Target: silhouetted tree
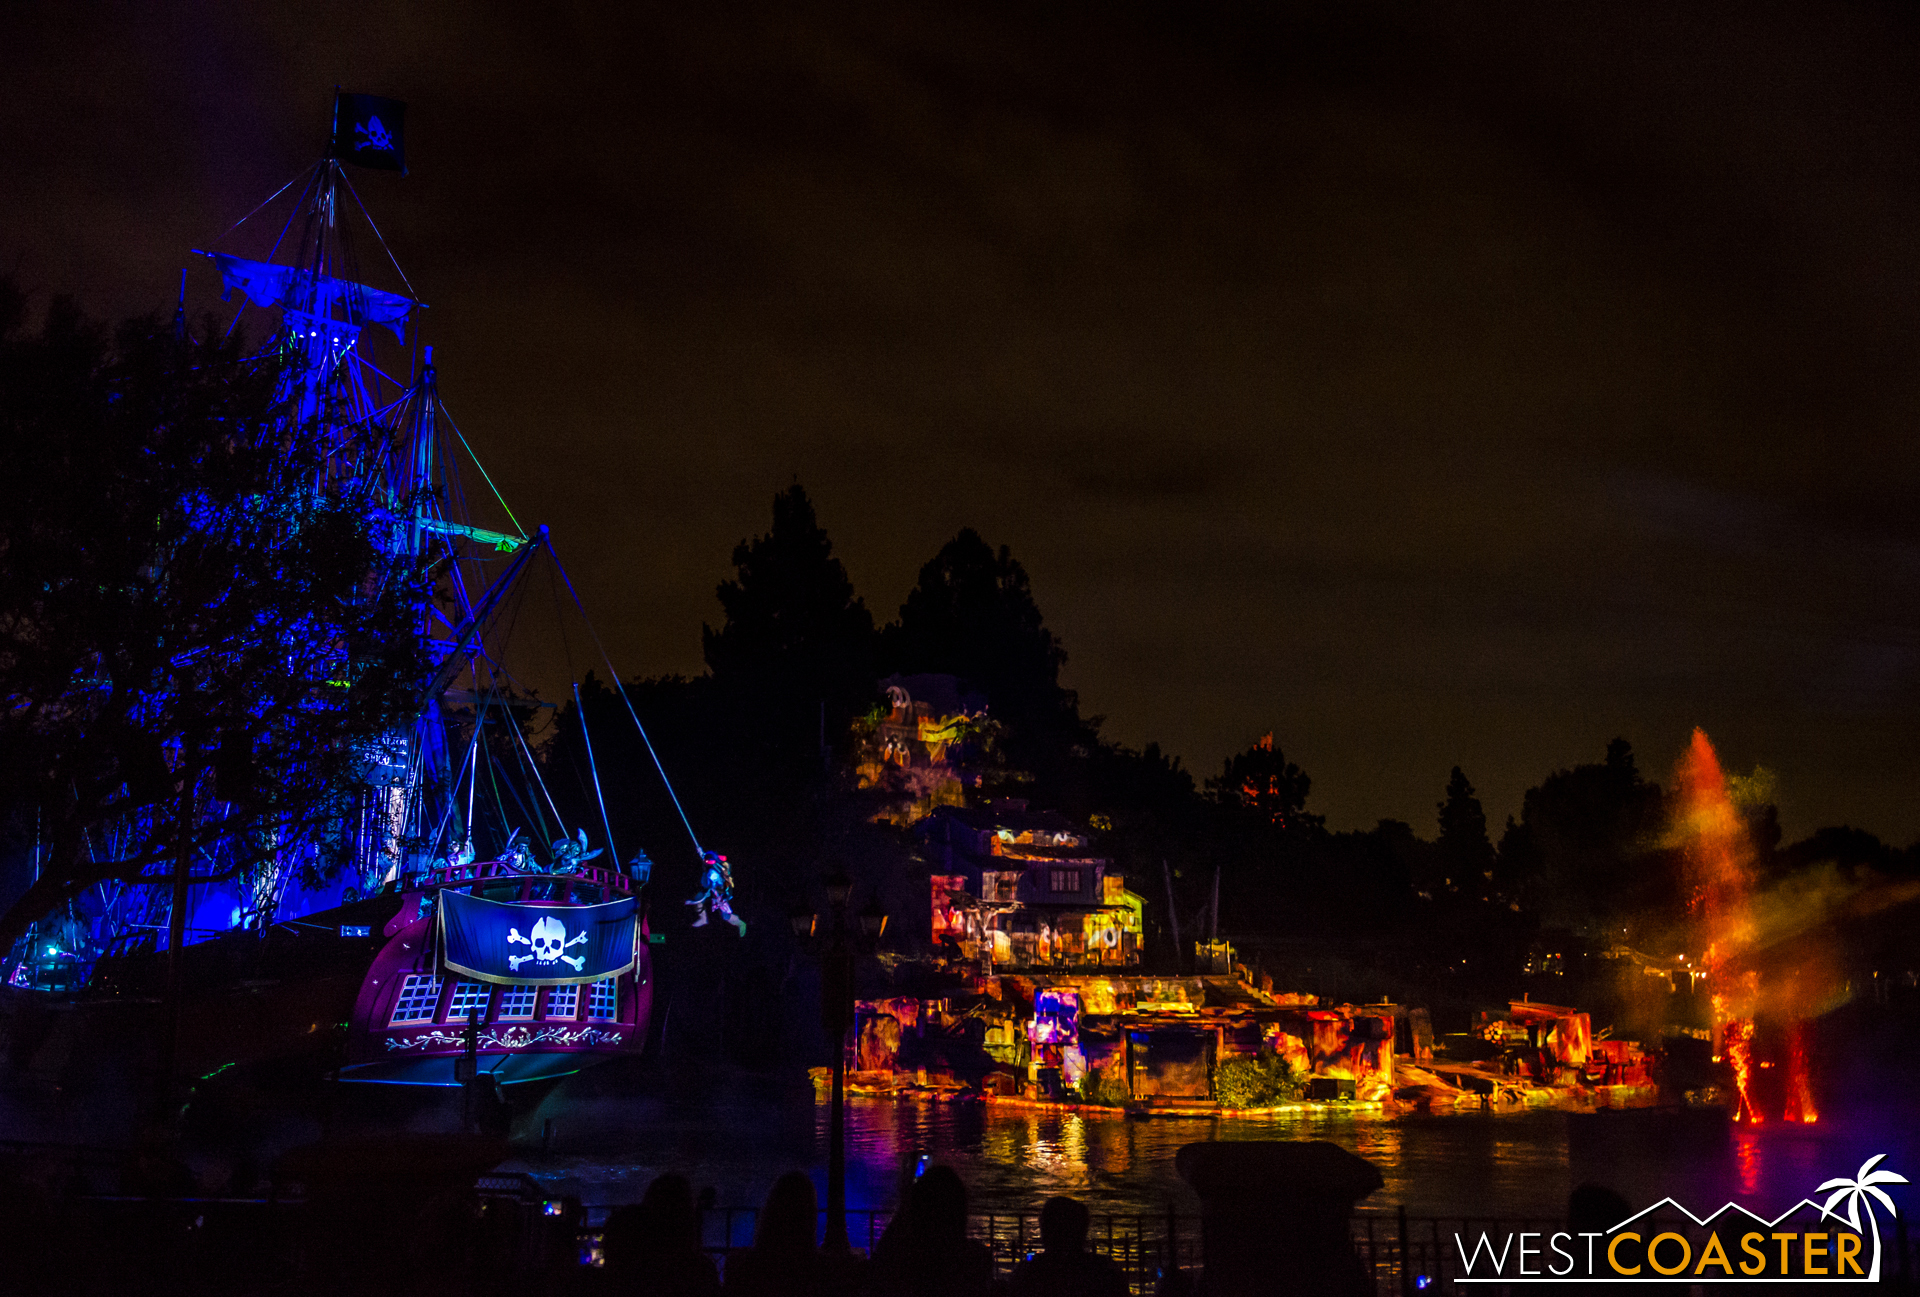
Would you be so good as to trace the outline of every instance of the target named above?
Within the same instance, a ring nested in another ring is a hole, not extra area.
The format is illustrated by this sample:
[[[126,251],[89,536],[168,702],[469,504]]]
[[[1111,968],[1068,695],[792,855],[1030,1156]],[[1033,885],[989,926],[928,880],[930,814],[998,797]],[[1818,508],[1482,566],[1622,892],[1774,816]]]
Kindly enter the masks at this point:
[[[1677,874],[1657,845],[1667,817],[1662,787],[1641,777],[1629,742],[1617,738],[1608,744],[1604,761],[1555,772],[1524,795],[1521,822],[1537,852],[1548,922],[1576,930],[1618,927],[1622,919],[1639,912],[1673,909]]]
[[[104,879],[152,881],[157,866],[194,860],[194,882],[253,868],[280,840],[318,837],[365,766],[367,744],[415,712],[424,671],[414,605],[429,589],[412,561],[391,555],[374,521],[374,482],[326,474],[329,444],[282,402],[278,356],[247,357],[239,342],[136,319],[110,334],[56,301],[37,335],[24,332],[21,298],[8,284],[0,286],[0,795],[34,814],[42,847],[40,876],[0,918],[0,950],[36,918]]]
[[[1495,853],[1488,836],[1485,813],[1475,791],[1460,767],[1454,766],[1451,772],[1444,799],[1437,807],[1439,828],[1436,850],[1437,863],[1443,872],[1439,886],[1483,899],[1490,899],[1494,892]]]
[[[1321,828],[1325,818],[1305,812],[1305,802],[1311,787],[1311,777],[1284,756],[1270,731],[1246,750],[1227,759],[1221,776],[1207,780],[1206,787],[1215,799],[1284,834],[1309,832]]]
[[[854,589],[803,487],[796,484],[774,496],[770,532],[736,544],[732,557],[737,576],[720,584],[717,593],[726,617],[720,629],[703,628],[704,660],[718,685],[829,701],[836,704],[865,703],[872,690],[872,617]]]
[[[1079,716],[1077,694],[1059,685],[1059,672],[1068,655],[1045,625],[1024,568],[1004,545],[997,552],[969,527],[950,540],[920,571],[918,581],[901,607],[899,619],[880,632],[881,658],[885,671],[948,673],[985,692],[991,713],[1007,726],[1005,745],[1011,763],[1035,774],[1044,800],[1060,801],[1069,780],[1068,765],[1087,756],[1096,740],[1096,724]]]
[[[1829,826],[1818,830],[1808,837],[1789,846],[1779,853],[1777,868],[1784,872],[1802,869],[1830,862],[1838,866],[1850,878],[1863,868],[1894,876],[1910,873],[1908,858],[1911,852],[1903,852],[1884,843],[1873,833],[1848,826]]]
[[[1170,889],[1176,892],[1183,916],[1191,913],[1203,903],[1202,890],[1210,891],[1212,842],[1206,821],[1209,806],[1198,796],[1193,778],[1179,760],[1152,742],[1137,750],[1110,743],[1099,743],[1086,765],[1086,795],[1092,823],[1100,833],[1099,839],[1132,890],[1150,899],[1146,917],[1156,957],[1170,962],[1184,956],[1174,947],[1166,900]],[[1182,927],[1182,940],[1193,935],[1191,929]]]
[[[1496,851],[1494,867],[1494,895],[1536,913],[1540,906],[1544,875],[1544,864],[1539,847],[1531,830],[1509,815]]]

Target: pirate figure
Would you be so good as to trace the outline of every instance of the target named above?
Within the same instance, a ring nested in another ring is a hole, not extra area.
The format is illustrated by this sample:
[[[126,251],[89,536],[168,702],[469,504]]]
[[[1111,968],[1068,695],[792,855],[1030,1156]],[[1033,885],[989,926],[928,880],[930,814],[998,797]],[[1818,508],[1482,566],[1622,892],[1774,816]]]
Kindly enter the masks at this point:
[[[558,874],[570,872],[602,854],[602,849],[588,850],[586,831],[582,828],[578,830],[577,840],[562,837],[551,845],[551,872]]]
[[[731,900],[733,885],[726,857],[712,851],[702,854],[704,869],[701,877],[702,893],[686,903],[697,908],[693,927],[706,926],[710,914],[717,916],[735,927],[741,938],[745,935],[746,925],[731,909]]]
[[[516,872],[530,872],[532,865],[530,848],[526,842],[519,840],[520,829],[514,828],[498,856],[499,862]]]
[[[444,862],[447,867],[454,869],[460,869],[475,862],[476,854],[470,836],[451,843],[447,849]]]

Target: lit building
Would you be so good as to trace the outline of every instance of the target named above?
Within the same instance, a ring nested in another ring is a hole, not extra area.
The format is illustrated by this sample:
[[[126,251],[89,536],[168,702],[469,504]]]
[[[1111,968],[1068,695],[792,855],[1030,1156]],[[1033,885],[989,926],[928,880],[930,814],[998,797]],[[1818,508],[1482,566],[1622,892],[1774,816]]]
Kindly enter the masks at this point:
[[[1064,969],[1139,965],[1141,959],[1144,903],[1111,868],[1111,860],[1094,854],[1092,838],[1057,811],[1030,811],[1020,799],[996,799],[979,808],[938,806],[919,825],[931,867],[932,936],[948,963],[970,963],[984,973],[997,969]]]

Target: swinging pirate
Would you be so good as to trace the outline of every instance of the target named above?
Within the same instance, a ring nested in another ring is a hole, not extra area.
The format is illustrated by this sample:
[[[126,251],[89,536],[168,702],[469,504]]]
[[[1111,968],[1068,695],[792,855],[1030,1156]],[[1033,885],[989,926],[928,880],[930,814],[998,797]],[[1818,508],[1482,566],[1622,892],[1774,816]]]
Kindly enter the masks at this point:
[[[734,912],[731,907],[733,884],[726,857],[716,852],[703,852],[701,858],[705,867],[701,877],[702,893],[685,903],[697,908],[692,927],[707,926],[710,914],[718,917],[735,927],[739,935],[744,938],[747,926]]]

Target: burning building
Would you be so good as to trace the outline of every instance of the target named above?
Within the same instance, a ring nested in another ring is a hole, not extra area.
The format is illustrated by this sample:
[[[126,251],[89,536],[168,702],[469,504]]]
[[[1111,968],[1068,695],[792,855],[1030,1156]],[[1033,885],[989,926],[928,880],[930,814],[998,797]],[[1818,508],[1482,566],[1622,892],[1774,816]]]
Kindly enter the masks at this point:
[[[1028,810],[1025,801],[1001,798],[979,808],[939,806],[920,825],[931,865],[932,936],[949,965],[967,965],[984,974],[999,970],[1138,966],[1142,953],[1144,899],[1126,888],[1124,877],[1111,871],[1111,860],[1095,855],[1091,837],[1058,812]]]

